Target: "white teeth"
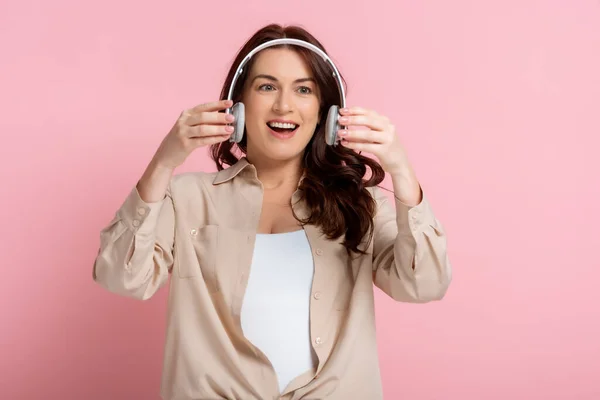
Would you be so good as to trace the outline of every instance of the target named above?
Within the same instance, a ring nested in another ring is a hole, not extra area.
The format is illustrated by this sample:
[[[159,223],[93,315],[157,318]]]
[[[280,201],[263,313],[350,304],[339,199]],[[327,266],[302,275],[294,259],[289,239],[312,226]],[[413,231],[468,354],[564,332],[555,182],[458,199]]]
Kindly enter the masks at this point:
[[[294,129],[298,126],[295,124],[289,123],[273,122],[269,122],[268,125],[275,128],[288,129]]]

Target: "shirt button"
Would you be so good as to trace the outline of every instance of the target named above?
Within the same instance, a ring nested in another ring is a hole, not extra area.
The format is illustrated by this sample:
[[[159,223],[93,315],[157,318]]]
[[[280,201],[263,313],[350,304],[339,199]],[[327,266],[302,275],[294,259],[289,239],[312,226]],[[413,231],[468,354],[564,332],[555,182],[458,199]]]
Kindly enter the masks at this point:
[[[315,292],[313,296],[314,296],[314,298],[318,300],[319,299],[321,298],[321,292]]]
[[[322,339],[319,337],[318,336],[315,340],[315,343],[317,346],[322,344]]]
[[[319,248],[317,249],[316,250],[316,254],[320,256],[323,254],[323,250]]]
[[[140,221],[138,220],[134,220],[132,224],[136,227],[140,225]]]
[[[145,209],[140,207],[139,209],[138,207],[138,214],[141,215],[145,215],[146,211]]]
[[[192,236],[196,236],[198,232],[197,231],[196,229],[191,229],[190,233],[191,233]]]

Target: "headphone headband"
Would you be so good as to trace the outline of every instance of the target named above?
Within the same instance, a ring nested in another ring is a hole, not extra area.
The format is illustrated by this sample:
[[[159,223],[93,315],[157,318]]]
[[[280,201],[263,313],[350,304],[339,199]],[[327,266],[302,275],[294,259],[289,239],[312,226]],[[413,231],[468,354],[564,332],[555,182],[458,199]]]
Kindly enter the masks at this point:
[[[340,107],[343,108],[346,106],[345,93],[343,86],[337,67],[326,53],[316,46],[303,40],[288,38],[284,38],[282,39],[276,39],[268,41],[256,47],[246,55],[239,65],[233,78],[228,93],[227,100],[232,100],[233,92],[238,78],[242,73],[244,67],[255,54],[264,49],[270,47],[284,44],[293,45],[306,48],[316,53],[320,56],[330,65],[333,70],[333,75],[336,80],[340,95]],[[231,109],[227,109],[226,112],[229,113]]]

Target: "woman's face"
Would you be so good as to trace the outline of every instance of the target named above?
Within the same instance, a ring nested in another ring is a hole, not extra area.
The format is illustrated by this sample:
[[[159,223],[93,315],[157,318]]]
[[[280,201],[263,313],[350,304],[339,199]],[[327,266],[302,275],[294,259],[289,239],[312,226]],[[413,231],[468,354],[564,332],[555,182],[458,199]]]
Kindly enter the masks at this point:
[[[266,159],[276,161],[288,161],[302,157],[305,148],[314,133],[319,117],[320,94],[312,72],[297,52],[286,48],[265,49],[258,53],[244,86],[242,100],[245,105],[245,121],[247,133],[247,154],[249,159]]]

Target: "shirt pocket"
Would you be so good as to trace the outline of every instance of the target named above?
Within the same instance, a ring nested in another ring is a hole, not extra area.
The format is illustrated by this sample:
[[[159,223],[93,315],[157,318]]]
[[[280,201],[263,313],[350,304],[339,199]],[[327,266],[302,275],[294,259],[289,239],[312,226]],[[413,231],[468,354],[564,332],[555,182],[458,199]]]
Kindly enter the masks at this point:
[[[180,261],[178,267],[178,273],[180,278],[202,278],[210,293],[218,291],[217,272],[219,256],[219,226],[215,225],[208,225],[190,229],[191,245],[186,254]]]

